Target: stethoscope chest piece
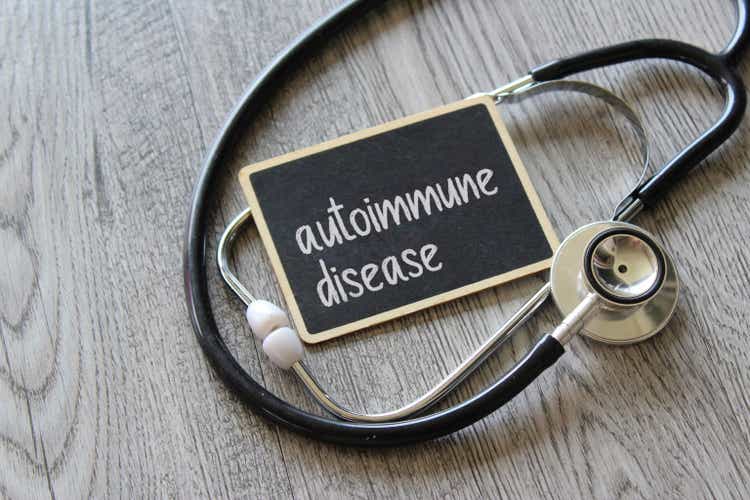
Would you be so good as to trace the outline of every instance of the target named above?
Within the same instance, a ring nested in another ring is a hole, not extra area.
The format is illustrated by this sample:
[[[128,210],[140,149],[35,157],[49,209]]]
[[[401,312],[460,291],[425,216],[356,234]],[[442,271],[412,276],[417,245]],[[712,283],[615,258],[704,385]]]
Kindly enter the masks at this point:
[[[678,277],[671,258],[649,233],[631,224],[614,221],[597,222],[581,227],[565,239],[556,252],[550,275],[553,298],[563,315],[580,320],[580,332],[593,339],[612,344],[629,344],[644,340],[658,333],[670,319],[677,305],[679,286]]]

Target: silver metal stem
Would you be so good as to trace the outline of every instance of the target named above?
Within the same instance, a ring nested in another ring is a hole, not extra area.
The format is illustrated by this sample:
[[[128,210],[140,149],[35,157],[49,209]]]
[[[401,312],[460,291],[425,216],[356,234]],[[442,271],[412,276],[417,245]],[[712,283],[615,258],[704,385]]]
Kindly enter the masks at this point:
[[[565,345],[582,327],[587,318],[598,309],[600,298],[598,294],[593,293],[589,293],[563,320],[555,329],[551,334],[560,344]]]
[[[480,366],[494,351],[514,333],[518,327],[524,324],[545,301],[549,295],[551,289],[550,284],[546,283],[510,318],[488,339],[473,353],[468,357],[447,376],[427,392],[412,402],[400,408],[386,412],[374,414],[367,414],[350,411],[334,401],[315,379],[301,362],[295,363],[292,367],[295,373],[306,387],[312,396],[327,410],[339,418],[350,421],[368,422],[373,423],[400,420],[422,412],[438,402]]]
[[[633,198],[629,203],[620,213],[617,217],[612,220],[627,222],[631,220],[636,216],[643,210],[644,206],[642,202],[639,198]]]

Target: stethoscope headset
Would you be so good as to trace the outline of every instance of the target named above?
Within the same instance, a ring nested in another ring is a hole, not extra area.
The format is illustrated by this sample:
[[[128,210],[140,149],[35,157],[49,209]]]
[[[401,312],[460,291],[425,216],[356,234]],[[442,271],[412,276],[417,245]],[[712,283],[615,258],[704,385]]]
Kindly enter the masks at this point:
[[[369,416],[347,411],[330,398],[301,363],[302,346],[281,309],[267,301],[256,300],[229,270],[227,254],[237,230],[253,218],[247,209],[229,223],[219,244],[219,267],[226,282],[248,306],[247,314],[250,325],[274,364],[293,370],[316,400],[338,418],[323,417],[303,411],[276,397],[253,379],[234,358],[217,329],[209,299],[207,275],[208,217],[212,193],[220,169],[245,125],[288,70],[345,25],[361,17],[368,10],[380,4],[381,0],[351,0],[306,30],[267,66],[246,91],[225,123],[207,155],[194,190],[186,232],[184,266],[186,298],[194,329],[202,349],[223,381],[257,413],[289,429],[312,438],[335,443],[360,446],[390,446],[419,442],[452,433],[481,419],[512,399],[564,353],[564,346],[578,331],[594,339],[615,344],[628,344],[649,338],[664,327],[676,307],[679,285],[673,261],[652,235],[627,221],[656,202],[675,184],[730,137],[740,123],[746,107],[746,91],[736,68],[748,43],[748,0],[737,0],[737,28],[725,49],[715,54],[679,41],[656,39],[636,40],[553,61],[530,70],[528,75],[487,94],[500,102],[554,86],[599,95],[628,116],[642,140],[644,135],[626,104],[608,92],[581,82],[560,81],[576,73],[640,59],[667,59],[686,63],[699,69],[722,86],[725,102],[723,112],[713,125],[651,176],[644,176],[616,208],[611,220],[589,224],[569,234],[556,251],[548,282],[458,368],[418,400],[395,411]],[[477,367],[551,295],[565,318],[551,334],[546,334],[508,373],[478,394],[454,406],[427,415],[424,411],[441,399]],[[648,164],[647,148],[642,147],[644,166]]]

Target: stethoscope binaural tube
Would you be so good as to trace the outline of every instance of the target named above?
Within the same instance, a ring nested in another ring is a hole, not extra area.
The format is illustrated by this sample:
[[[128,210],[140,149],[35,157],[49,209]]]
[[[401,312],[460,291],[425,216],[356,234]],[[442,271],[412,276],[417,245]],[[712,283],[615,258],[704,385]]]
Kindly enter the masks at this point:
[[[735,68],[750,42],[750,19],[748,15],[748,0],[737,0],[737,24],[732,39],[720,53],[714,54],[697,47],[678,41],[657,39],[638,40],[593,50],[538,66],[529,72],[534,81],[541,82],[560,79],[586,71],[622,63],[646,59],[666,59],[688,64],[702,71],[722,86],[725,96],[724,110],[716,122],[633,192],[629,203],[622,206],[616,216],[628,210],[637,212],[642,205],[652,205],[672,186],[730,137],[738,127],[744,114],[747,99],[744,85]]]
[[[259,384],[238,364],[218,332],[210,303],[206,273],[208,218],[212,191],[218,172],[243,126],[260,106],[266,93],[272,90],[285,71],[294,67],[308,50],[321,43],[338,29],[364,15],[366,11],[380,4],[382,0],[354,0],[346,3],[310,28],[294,41],[254,80],[230,115],[210,149],[195,185],[185,236],[184,272],[187,305],[198,341],[219,376],[237,395],[257,413],[291,430],[315,439],[356,446],[387,446],[408,444],[448,434],[473,423],[506,403],[560,357],[564,351],[559,341],[546,334],[527,355],[513,367],[508,374],[488,388],[465,402],[431,415],[403,421],[379,424],[355,424],[318,416],[298,409],[276,397]],[[621,213],[635,214],[645,204],[653,203],[661,192],[713,151],[735,131],[744,112],[746,96],[741,81],[732,68],[739,60],[748,40],[747,0],[738,0],[738,27],[728,47],[721,54],[712,54],[680,42],[653,40],[633,42],[558,61],[538,68],[531,73],[532,80],[540,81],[567,76],[575,72],[631,60],[655,57],[674,59],[696,66],[721,82],[726,90],[726,110],[714,125],[633,193],[631,202],[622,206]],[[664,52],[661,46],[672,48],[672,52]]]

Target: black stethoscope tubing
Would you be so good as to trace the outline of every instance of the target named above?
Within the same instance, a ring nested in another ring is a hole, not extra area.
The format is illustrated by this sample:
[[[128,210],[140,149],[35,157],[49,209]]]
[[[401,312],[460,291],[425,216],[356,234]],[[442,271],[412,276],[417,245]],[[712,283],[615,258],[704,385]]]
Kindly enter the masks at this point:
[[[383,446],[408,444],[445,435],[472,424],[498,408],[522,391],[528,384],[562,355],[565,349],[552,337],[545,335],[529,353],[504,376],[482,392],[459,404],[436,413],[404,421],[373,424],[350,423],[308,413],[281,400],[257,383],[238,363],[225,344],[217,328],[210,303],[207,278],[208,214],[212,200],[211,195],[217,176],[238,135],[261,104],[266,93],[275,89],[286,71],[294,67],[309,49],[324,43],[340,28],[364,15],[369,10],[385,0],[354,0],[346,3],[318,22],[298,37],[266,67],[248,88],[229,116],[207,154],[194,189],[186,231],[184,261],[184,283],[188,308],[196,335],[205,354],[220,377],[237,395],[257,413],[289,429],[312,438],[341,444],[361,446]],[[540,66],[530,72],[536,81],[554,80],[580,72],[629,61],[650,58],[672,59],[697,67],[722,85],[725,95],[725,110],[715,123],[656,173],[639,186],[630,196],[647,206],[655,202],[666,190],[724,142],[739,126],[746,104],[745,88],[735,69],[748,42],[748,0],[737,0],[738,22],[734,35],[725,49],[717,54],[677,41],[652,39],[635,41],[595,50]]]

